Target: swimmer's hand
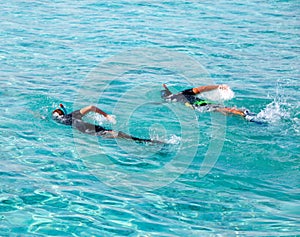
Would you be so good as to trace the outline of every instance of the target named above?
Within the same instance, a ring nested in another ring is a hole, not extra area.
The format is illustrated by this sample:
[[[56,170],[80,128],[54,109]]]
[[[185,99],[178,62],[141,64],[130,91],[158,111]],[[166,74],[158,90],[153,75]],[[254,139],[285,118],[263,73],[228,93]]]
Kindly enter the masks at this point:
[[[229,86],[225,84],[222,84],[218,86],[218,89],[224,90],[228,90],[229,88]]]
[[[116,124],[116,121],[115,116],[111,115],[108,115],[107,114],[106,119],[113,124]]]

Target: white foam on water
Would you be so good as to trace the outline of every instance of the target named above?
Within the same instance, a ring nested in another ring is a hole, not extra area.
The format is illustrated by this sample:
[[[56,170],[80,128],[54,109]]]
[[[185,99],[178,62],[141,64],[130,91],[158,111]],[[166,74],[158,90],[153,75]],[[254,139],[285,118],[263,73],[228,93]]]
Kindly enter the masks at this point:
[[[168,139],[165,141],[169,144],[175,145],[180,143],[181,139],[182,138],[175,135],[173,135]]]
[[[204,98],[213,101],[218,101],[220,102],[233,99],[235,95],[233,91],[228,87],[227,89],[221,88],[216,89],[211,91],[201,93],[201,98]]]
[[[102,125],[106,123],[106,124],[111,122],[104,117],[105,116],[95,113],[91,114],[89,114],[88,117],[93,120],[99,125]],[[115,115],[111,115],[111,117],[113,117],[116,121],[116,117]]]
[[[285,104],[286,106],[286,103],[282,101],[275,98],[272,102],[267,105],[266,108],[265,108],[258,113],[256,117],[260,120],[267,121],[265,122],[271,123],[275,123],[281,120],[281,119],[285,119],[290,118],[290,114],[284,107]]]
[[[172,145],[176,145],[180,143],[181,139],[182,138],[175,135],[172,135],[168,138],[161,136],[160,136],[156,134],[151,134],[150,137],[151,140],[163,141],[164,143]]]
[[[292,119],[293,125],[292,124],[294,131],[298,134],[300,134],[300,119],[296,117]]]

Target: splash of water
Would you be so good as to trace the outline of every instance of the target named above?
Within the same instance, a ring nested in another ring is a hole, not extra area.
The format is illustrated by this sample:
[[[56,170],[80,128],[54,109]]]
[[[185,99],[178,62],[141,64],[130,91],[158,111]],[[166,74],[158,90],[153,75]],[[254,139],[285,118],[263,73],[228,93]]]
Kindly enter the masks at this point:
[[[282,119],[286,119],[290,117],[290,114],[284,106],[288,104],[284,101],[279,97],[280,98],[276,98],[270,103],[262,110],[258,113],[256,117],[260,120],[263,121],[270,123],[275,123],[281,120]]]
[[[104,116],[96,113],[92,113],[94,114],[88,114],[88,116],[87,117],[92,120],[99,125],[101,125],[105,124],[110,123]],[[116,117],[115,115],[111,115],[111,117],[113,117],[116,121]]]
[[[233,91],[229,87],[227,88],[220,88],[210,91],[201,93],[201,98],[204,98],[213,101],[220,102],[228,100],[231,100],[235,95]]]

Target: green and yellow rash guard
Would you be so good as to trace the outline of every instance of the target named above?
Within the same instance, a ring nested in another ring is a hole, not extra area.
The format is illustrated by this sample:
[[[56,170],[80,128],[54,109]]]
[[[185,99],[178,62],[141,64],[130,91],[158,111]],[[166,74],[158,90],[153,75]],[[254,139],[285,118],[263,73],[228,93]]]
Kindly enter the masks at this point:
[[[163,99],[170,101],[179,102],[184,104],[189,107],[196,107],[205,106],[213,103],[203,99],[196,97],[196,94],[194,93],[192,89],[188,89],[176,94],[162,95]]]

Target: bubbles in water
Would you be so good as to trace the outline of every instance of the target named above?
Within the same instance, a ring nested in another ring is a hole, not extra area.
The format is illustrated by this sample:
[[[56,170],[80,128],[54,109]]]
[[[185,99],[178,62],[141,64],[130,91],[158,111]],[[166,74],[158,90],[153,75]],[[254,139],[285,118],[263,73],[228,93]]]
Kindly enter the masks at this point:
[[[168,144],[173,144],[171,145],[179,144],[181,140],[181,138],[175,135],[172,135],[167,141]]]

